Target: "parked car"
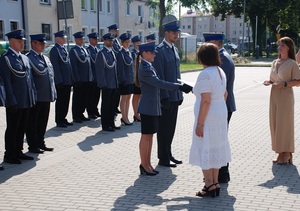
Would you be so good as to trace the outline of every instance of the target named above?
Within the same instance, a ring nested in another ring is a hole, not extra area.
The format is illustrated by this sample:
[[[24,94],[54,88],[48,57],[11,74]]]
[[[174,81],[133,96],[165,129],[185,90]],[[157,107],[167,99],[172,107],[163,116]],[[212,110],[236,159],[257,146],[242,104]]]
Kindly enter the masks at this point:
[[[7,51],[9,47],[9,42],[7,41],[0,41],[0,55],[1,55]]]
[[[238,52],[238,46],[232,43],[225,43],[224,46],[225,49],[227,49],[227,51],[232,53],[233,54]]]

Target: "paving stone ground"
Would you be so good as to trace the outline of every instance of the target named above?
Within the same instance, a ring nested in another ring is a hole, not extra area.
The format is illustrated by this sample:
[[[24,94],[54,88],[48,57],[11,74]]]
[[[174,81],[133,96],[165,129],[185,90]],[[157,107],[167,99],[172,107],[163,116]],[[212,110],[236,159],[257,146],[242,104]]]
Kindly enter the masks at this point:
[[[122,126],[122,129],[113,133],[101,131],[100,120],[93,121],[75,125],[66,129],[55,128],[54,115],[54,104],[52,104],[51,111],[46,137],[47,146],[56,148],[54,152],[46,152],[40,155],[30,154],[35,157],[35,161],[25,161],[20,165],[12,165],[3,163],[5,170],[0,172],[0,210],[63,210],[67,211],[80,210],[191,210],[235,210],[239,211],[258,210],[300,210],[300,179],[298,169],[300,161],[300,88],[294,88],[295,96],[295,142],[294,165],[281,166],[271,164],[275,154],[271,149],[271,145],[268,120],[269,97],[270,87],[263,87],[262,82],[269,77],[269,67],[237,67],[236,71],[235,94],[237,106],[237,111],[233,114],[229,130],[229,136],[232,153],[232,160],[230,164],[231,180],[228,184],[222,185],[220,197],[212,199],[195,197],[195,192],[200,190],[203,186],[201,169],[188,164],[188,158],[192,135],[192,129],[194,120],[193,111],[193,106],[195,98],[193,94],[184,95],[185,99],[179,111],[177,128],[173,145],[173,153],[177,159],[182,159],[184,163],[173,169],[161,167],[156,168],[161,172],[155,177],[140,176],[138,167],[140,162],[138,148],[140,136],[140,124],[135,122],[133,126]],[[4,153],[5,110],[0,108],[0,156]],[[199,72],[182,73],[183,80],[195,81]],[[154,140],[152,155],[153,164],[157,164],[156,150],[157,146]],[[28,144],[24,143],[24,148],[26,153]],[[116,122],[120,125],[120,115]],[[71,114],[67,117],[71,120]]]

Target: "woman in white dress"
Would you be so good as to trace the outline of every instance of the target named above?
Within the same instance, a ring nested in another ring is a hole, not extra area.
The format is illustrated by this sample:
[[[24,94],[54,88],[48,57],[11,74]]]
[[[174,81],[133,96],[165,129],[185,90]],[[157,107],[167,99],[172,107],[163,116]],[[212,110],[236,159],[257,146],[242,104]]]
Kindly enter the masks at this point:
[[[203,189],[195,194],[200,197],[209,196],[219,196],[220,192],[220,186],[218,182],[218,177],[219,169],[231,161],[231,156],[227,130],[227,116],[226,99],[227,95],[226,88],[226,75],[220,67],[220,59],[217,45],[210,43],[204,43],[199,49],[197,55],[199,63],[203,65],[204,70],[200,72],[193,90],[196,97],[196,100],[194,108],[195,121],[194,125],[192,145],[191,144],[189,163],[193,165],[200,166],[204,175],[205,185]]]

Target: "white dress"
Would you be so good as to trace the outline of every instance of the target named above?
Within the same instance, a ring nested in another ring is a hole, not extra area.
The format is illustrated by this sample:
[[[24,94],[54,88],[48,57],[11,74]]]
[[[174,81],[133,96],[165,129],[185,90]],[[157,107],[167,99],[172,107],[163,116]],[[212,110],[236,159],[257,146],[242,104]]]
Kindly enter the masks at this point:
[[[189,163],[193,165],[200,166],[204,171],[212,168],[220,168],[227,165],[227,163],[231,161],[231,155],[228,137],[227,117],[228,113],[224,96],[226,89],[226,75],[220,67],[220,75],[217,66],[211,66],[213,67],[208,67],[201,71],[197,79],[197,81],[193,89],[193,93],[195,94],[196,98],[194,109],[195,121],[193,129],[193,138],[191,148],[190,150]],[[204,133],[203,137],[198,137],[195,132],[195,129],[197,125],[198,115],[200,110],[201,98],[201,93],[211,93],[211,102],[204,124]]]

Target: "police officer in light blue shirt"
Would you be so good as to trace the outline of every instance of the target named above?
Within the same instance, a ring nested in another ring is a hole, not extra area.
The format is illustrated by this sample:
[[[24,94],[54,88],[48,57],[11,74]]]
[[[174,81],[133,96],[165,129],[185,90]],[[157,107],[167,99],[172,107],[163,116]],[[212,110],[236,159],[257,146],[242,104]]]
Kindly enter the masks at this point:
[[[89,39],[89,45],[86,49],[90,56],[92,70],[93,76],[93,81],[91,85],[90,96],[87,108],[88,116],[89,118],[94,119],[101,116],[97,107],[98,107],[98,105],[100,97],[100,89],[97,85],[96,79],[95,64],[96,57],[97,53],[101,50],[97,47],[98,41],[98,33],[94,32],[87,35]]]
[[[54,80],[54,72],[53,67],[48,57],[42,54],[45,48],[46,38],[46,34],[36,34],[30,35],[31,43],[31,49],[27,55],[28,59],[29,58],[32,69],[33,78],[37,92],[37,101],[35,107],[31,108],[29,120],[30,124],[26,131],[26,136],[27,142],[29,146],[29,151],[33,153],[43,153],[43,151],[53,151],[53,148],[48,148],[45,144],[44,137],[46,130],[49,116],[50,108],[50,102],[54,102],[57,96],[56,91]]]
[[[0,61],[0,65],[1,69],[0,74],[3,80],[6,93],[6,120],[5,143],[5,147],[4,162],[15,164],[21,164],[21,160],[32,160],[34,158],[22,153],[23,148],[24,134],[27,127],[30,108],[34,106],[36,101],[36,92],[33,81],[30,63],[28,57],[20,53],[24,48],[24,38],[25,40],[24,30],[21,29],[10,32],[6,34],[9,40],[10,47],[6,53],[1,56]]]
[[[159,165],[167,167],[176,167],[176,164],[181,164],[182,161],[175,159],[172,154],[171,150],[171,146],[176,127],[178,108],[181,104],[183,100],[183,96],[181,91],[172,92],[165,90],[161,90],[161,95],[160,95],[162,106],[162,115],[160,119],[159,126],[159,130],[157,134],[158,147],[158,151]],[[159,77],[163,80],[171,82],[177,82],[177,79],[181,79],[180,70],[180,59],[178,54],[178,50],[174,44],[178,39],[180,30],[180,22],[176,20],[165,24],[163,26],[165,33],[165,37],[163,41],[156,47],[156,56],[153,63],[154,68],[156,69]],[[170,163],[171,160],[174,163]]]
[[[54,47],[50,51],[50,60],[54,70],[54,77],[56,88],[57,94],[57,98],[55,104],[55,121],[58,127],[66,127],[74,124],[69,122],[66,118],[69,109],[69,105],[71,92],[71,87],[73,83],[72,78],[72,71],[68,52],[67,51],[64,46],[67,38],[66,31],[62,30],[54,33],[55,39],[55,43]]]
[[[72,109],[73,121],[78,123],[82,123],[84,121],[89,121],[90,119],[84,116],[85,109],[86,109],[89,101],[91,84],[93,80],[93,77],[90,57],[87,51],[84,47],[84,33],[80,31],[73,34],[75,41],[76,45],[70,50],[70,61],[71,63],[74,82],[73,90]]]
[[[102,40],[104,41],[104,46],[102,50],[97,54],[96,59],[96,64],[95,62],[97,81],[98,87],[102,89],[101,112],[101,117],[102,129],[105,131],[109,131],[113,132],[121,127],[116,126],[114,121],[115,113],[115,107],[118,96],[117,94],[119,85],[117,73],[116,63],[116,57],[113,50],[112,51],[114,35],[110,33],[108,33],[102,36]]]

